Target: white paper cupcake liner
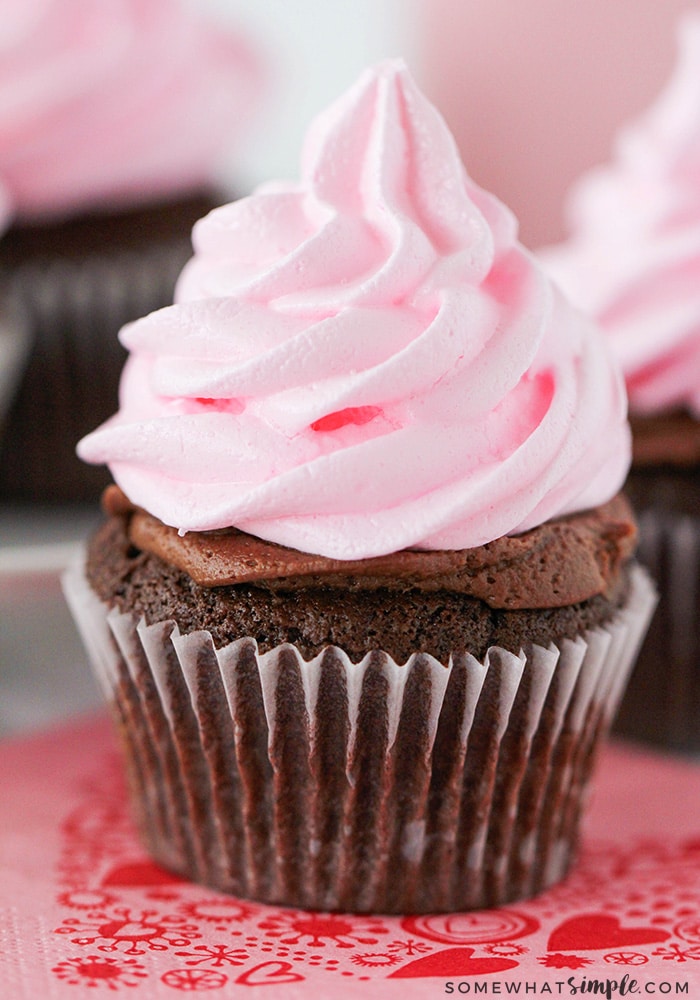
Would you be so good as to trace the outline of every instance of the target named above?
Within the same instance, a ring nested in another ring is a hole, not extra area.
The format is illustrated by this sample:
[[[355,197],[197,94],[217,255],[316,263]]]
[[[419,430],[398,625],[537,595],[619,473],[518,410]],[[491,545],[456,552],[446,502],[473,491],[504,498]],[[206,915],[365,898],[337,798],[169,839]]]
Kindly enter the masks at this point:
[[[654,506],[639,513],[639,558],[653,576],[659,592],[659,603],[630,679],[615,727],[620,734],[668,749],[693,754],[700,754],[700,573],[700,506],[697,517]]]
[[[482,663],[469,654],[454,655],[447,666],[420,652],[399,666],[384,652],[372,651],[357,665],[332,646],[308,662],[288,643],[262,654],[248,636],[216,650],[207,631],[182,635],[174,621],[149,624],[106,607],[93,593],[78,566],[64,580],[65,593],[121,732],[139,826],[150,853],[164,866],[218,889],[258,900],[317,909],[406,913],[457,910],[496,905],[536,893],[565,875],[576,850],[584,798],[598,745],[609,725],[655,603],[655,590],[644,570],[633,567],[628,601],[608,625],[546,649],[527,643],[519,655],[491,647]]]

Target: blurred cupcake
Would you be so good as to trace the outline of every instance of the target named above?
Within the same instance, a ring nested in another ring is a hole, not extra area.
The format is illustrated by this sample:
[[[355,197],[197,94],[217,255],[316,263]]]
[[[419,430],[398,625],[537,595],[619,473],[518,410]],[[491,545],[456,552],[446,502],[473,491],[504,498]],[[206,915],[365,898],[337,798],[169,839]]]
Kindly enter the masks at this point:
[[[583,177],[571,193],[571,239],[544,252],[542,261],[570,298],[599,321],[623,368],[629,394],[634,458],[627,489],[640,518],[640,558],[651,570],[661,589],[660,604],[621,708],[617,728],[621,733],[675,749],[700,752],[700,636],[697,625],[700,614],[700,195],[697,182],[700,171],[700,14],[687,15],[680,25],[678,66],[665,89],[646,114],[620,134],[612,163]]]
[[[105,496],[107,520],[65,582],[66,593],[121,733],[139,828],[155,860],[188,877],[242,896],[297,906],[355,911],[420,912],[490,906],[533,894],[563,877],[575,854],[586,787],[655,598],[647,577],[632,561],[636,528],[620,489],[630,461],[624,387],[595,328],[566,305],[519,243],[511,213],[467,178],[447,127],[398,62],[371,69],[312,125],[302,153],[302,182],[266,184],[248,198],[216,210],[194,228],[195,255],[177,283],[176,304],[132,324],[121,333],[128,351],[118,414],[79,444],[82,458],[108,464],[117,484]]]
[[[258,58],[244,41],[197,13],[194,5],[170,0],[119,0],[99,5],[86,0],[0,0],[0,203],[5,232],[0,238],[0,294],[22,298],[31,325],[32,349],[26,373],[10,413],[0,463],[0,497],[27,500],[96,499],[107,478],[74,458],[74,441],[116,408],[118,377],[126,357],[115,337],[122,324],[171,301],[176,277],[191,252],[190,233],[195,220],[228,198],[217,180],[258,103],[262,76]]]

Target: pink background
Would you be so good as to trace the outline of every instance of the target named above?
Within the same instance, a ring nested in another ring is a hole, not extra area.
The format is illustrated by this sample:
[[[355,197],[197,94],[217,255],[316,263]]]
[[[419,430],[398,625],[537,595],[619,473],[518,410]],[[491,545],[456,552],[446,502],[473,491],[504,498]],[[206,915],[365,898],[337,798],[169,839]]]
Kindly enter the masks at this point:
[[[607,159],[614,130],[622,121],[644,109],[665,82],[675,57],[675,23],[680,12],[698,6],[688,0],[588,0],[581,2],[549,0],[423,0],[419,80],[451,125],[468,169],[476,181],[500,196],[520,217],[522,242],[533,247],[559,239],[563,235],[562,206],[565,190],[581,170]]]

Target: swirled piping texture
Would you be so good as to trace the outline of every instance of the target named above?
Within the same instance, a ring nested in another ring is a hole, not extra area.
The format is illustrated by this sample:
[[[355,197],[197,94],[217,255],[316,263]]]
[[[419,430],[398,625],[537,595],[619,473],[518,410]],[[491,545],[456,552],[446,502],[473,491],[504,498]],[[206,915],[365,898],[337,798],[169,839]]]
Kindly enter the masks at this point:
[[[268,184],[245,199],[216,210],[195,225],[195,255],[181,275],[174,304],[123,329],[122,340],[130,352],[122,381],[119,413],[78,446],[84,460],[109,463],[115,479],[132,501],[182,532],[234,526],[270,541],[339,559],[364,558],[408,548],[465,549],[605,501],[618,491],[630,462],[625,389],[597,331],[566,304],[518,241],[512,214],[468,179],[445,122],[416,87],[402,63],[390,61],[367,71],[353,87],[312,124],[302,151],[302,182]]]
[[[205,19],[178,0],[0,0],[0,187],[15,216],[25,218],[55,216],[74,210],[184,191],[210,181],[234,147],[252,111],[257,109],[263,73],[259,58],[241,36]]]
[[[607,334],[625,375],[631,410],[643,416],[684,408],[700,419],[700,145],[700,13],[689,14],[680,22],[678,60],[670,81],[647,112],[620,132],[611,162],[584,175],[572,188],[569,201],[571,237],[560,245],[546,249],[540,257],[550,273],[574,302],[594,316]]]

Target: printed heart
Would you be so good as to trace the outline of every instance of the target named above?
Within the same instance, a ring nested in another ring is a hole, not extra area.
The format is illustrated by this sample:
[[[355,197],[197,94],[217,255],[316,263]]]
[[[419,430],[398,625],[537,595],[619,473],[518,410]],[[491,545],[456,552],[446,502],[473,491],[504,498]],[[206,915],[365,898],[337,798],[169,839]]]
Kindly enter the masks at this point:
[[[250,986],[278,985],[288,983],[303,981],[305,977],[295,971],[290,963],[279,961],[270,961],[262,963],[255,967],[242,973],[235,981],[240,984]]]
[[[119,886],[123,887],[172,885],[184,881],[181,877],[165,870],[148,861],[121,864],[112,869],[105,877],[102,882],[102,887],[113,886]]]
[[[457,946],[464,946],[489,943],[500,943],[531,934],[538,930],[540,926],[539,921],[531,916],[505,908],[483,911],[471,911],[458,913],[415,915],[402,918],[401,926],[411,936],[420,936],[439,943]]]
[[[441,977],[479,975],[500,972],[516,967],[519,963],[505,958],[479,957],[473,959],[474,947],[446,949],[423,957],[405,965],[391,973],[387,978]]]
[[[594,913],[572,918],[564,922],[552,932],[548,944],[548,950],[552,951],[609,949],[664,941],[669,937],[669,933],[658,928],[646,927],[622,927],[617,917],[606,914]]]

